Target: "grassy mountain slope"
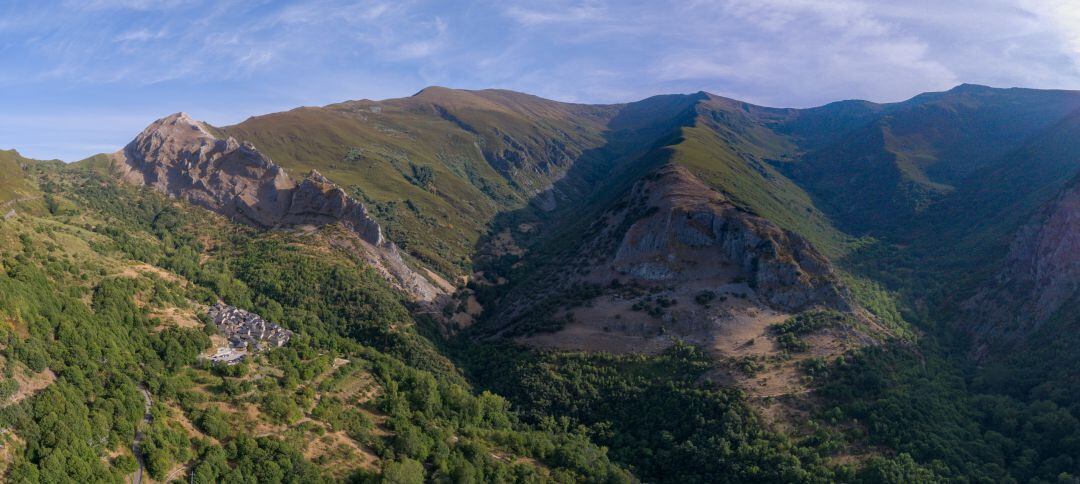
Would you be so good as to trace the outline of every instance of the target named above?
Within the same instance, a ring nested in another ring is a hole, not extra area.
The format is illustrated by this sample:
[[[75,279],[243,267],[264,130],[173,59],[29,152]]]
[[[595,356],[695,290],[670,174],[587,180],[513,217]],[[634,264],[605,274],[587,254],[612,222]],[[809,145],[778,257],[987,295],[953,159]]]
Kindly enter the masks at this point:
[[[613,115],[616,107],[571,105],[506,91],[461,91],[429,87],[411,97],[380,102],[354,101],[317,108],[305,108],[250,119],[239,125],[221,128],[226,134],[252,142],[288,170],[298,174],[315,169],[373,206],[389,237],[418,259],[446,275],[467,274],[473,248],[497,212],[520,208],[558,180],[582,154],[602,144],[600,132],[604,122]],[[543,197],[538,205],[558,204],[574,194],[564,192]]]
[[[830,103],[819,107],[787,110],[786,116],[778,118],[768,123],[776,131],[790,136],[802,152],[812,151],[834,143],[851,131],[871,122],[889,109],[892,105],[883,105],[861,100],[847,100]]]
[[[1006,237],[1036,209],[1059,192],[1080,170],[1080,109],[1080,107],[1055,124],[1031,137],[1011,152],[971,173],[948,201],[926,215],[934,222],[933,229],[948,234],[949,238],[976,237]],[[980,222],[987,220],[995,221],[982,229]],[[981,240],[969,243],[973,245],[988,241]],[[987,231],[992,235],[981,234]]]
[[[807,237],[820,249],[831,255],[841,253],[844,236],[834,229],[827,218],[816,208],[808,195],[800,188],[766,162],[788,156],[796,149],[791,139],[770,129],[765,123],[767,116],[780,114],[780,110],[770,110],[710,95],[708,99],[698,105],[693,125],[682,129],[680,141],[671,145],[673,152],[672,161],[687,167],[706,183],[732,199],[737,204],[772,221],[782,227]]]
[[[4,173],[0,178],[0,203],[5,203],[20,199],[37,196],[37,192],[34,186],[27,178],[23,166],[35,161],[23,157],[14,150],[0,150],[0,173]]]
[[[896,226],[896,220],[907,220],[941,200],[955,189],[962,189],[970,176],[1015,150],[1031,137],[1051,127],[1080,106],[1080,93],[1073,91],[1047,91],[1020,89],[994,89],[981,86],[963,85],[946,92],[922,94],[904,102],[879,107],[879,115],[867,123],[848,132],[840,140],[808,152],[798,162],[781,164],[782,170],[811,192],[829,214],[847,230],[859,233],[870,231],[880,233]],[[865,119],[857,113],[845,112],[836,114],[851,121]]]
[[[791,139],[766,127],[792,116],[792,110],[771,110],[706,94],[662,96],[624,105],[592,106],[559,103],[508,91],[466,91],[430,87],[409,98],[380,101],[358,101],[256,117],[235,126],[220,128],[229,135],[252,142],[293,173],[315,169],[340,185],[350,187],[375,207],[391,238],[408,251],[445,274],[459,273],[470,264],[470,251],[497,213],[528,209],[527,202],[545,211],[556,210],[571,201],[588,199],[592,203],[617,196],[619,188],[609,179],[658,145],[678,145],[679,158],[707,182],[735,197],[738,201],[836,251],[839,239],[809,202],[809,198],[764,161],[789,155],[795,149]],[[704,131],[675,132],[676,126],[702,126]],[[808,212],[813,220],[802,222]]]
[[[1078,171],[1079,93],[962,86],[892,104],[845,101],[806,110],[765,108],[704,93],[658,96],[629,104],[596,106],[561,103],[509,91],[430,88],[405,99],[349,102],[262,116],[214,131],[253,143],[296,176],[316,169],[363,201],[412,261],[447,276],[473,276],[443,309],[450,322],[409,309],[357,262],[327,244],[333,230],[260,232],[171,221],[174,215],[132,194],[78,195],[94,184],[81,184],[38,218],[73,224],[65,210],[86,205],[102,220],[125,229],[94,234],[120,272],[135,259],[187,281],[174,311],[214,295],[276,317],[311,338],[313,351],[268,358],[249,370],[269,381],[244,387],[245,377],[216,374],[180,358],[181,380],[151,385],[154,396],[172,403],[205,434],[204,413],[211,404],[301,415],[362,455],[363,469],[334,474],[417,471],[432,477],[572,480],[627,477],[589,442],[610,446],[613,458],[645,480],[928,482],[933,481],[1067,481],[1080,472],[1072,455],[1080,427],[1069,389],[1073,360],[1053,332],[1074,330],[1074,315],[1064,310],[1017,347],[1031,352],[982,371],[967,365],[963,340],[953,338],[957,306],[995,272],[1017,230]],[[798,238],[741,236],[732,244],[705,245],[693,230],[734,226],[728,211],[699,209],[723,203],[811,242],[800,250],[824,253],[855,302],[877,315],[881,328],[828,312],[784,313],[761,302],[748,278],[763,257],[737,268],[749,255],[794,253],[773,245]],[[367,416],[336,421],[304,398],[334,393],[358,374],[375,381],[376,399],[339,402]],[[291,384],[289,366],[319,368],[335,356],[365,363],[336,383]],[[685,279],[655,279],[654,265],[617,252],[675,238],[680,242],[664,256]],[[233,417],[237,429],[277,428],[297,451],[320,432],[297,421]],[[589,352],[550,352],[507,346],[506,338],[553,342]],[[172,446],[170,461],[204,464],[216,458],[194,443],[185,455]],[[50,448],[15,453],[22,469],[44,469]],[[475,394],[446,353],[462,364],[473,383],[508,396],[520,416],[498,397]],[[64,298],[62,308],[18,308],[35,315],[81,311],[76,297]],[[79,380],[50,353],[48,366],[62,384]],[[65,253],[32,259],[41,266],[76,264],[77,257]],[[15,302],[32,296],[15,272],[9,281]],[[85,162],[78,177],[104,173],[108,159]],[[661,183],[663,170],[689,173],[681,183]],[[641,263],[640,280],[615,266],[626,261]],[[16,380],[25,381],[40,363],[15,367]],[[271,390],[285,392],[296,405],[267,399]],[[141,375],[117,370],[118,380],[138,383]],[[103,286],[92,270],[83,292]],[[145,314],[120,312],[142,329]],[[5,241],[19,265],[19,239]],[[467,337],[438,341],[438,330]],[[30,340],[46,342],[51,335],[40,330]],[[229,454],[229,464],[246,462],[243,455]],[[36,246],[65,245],[42,237]]]
[[[538,321],[529,306],[541,307],[542,319],[551,319],[550,310],[563,304],[556,301],[575,303],[580,287],[570,284],[600,259],[611,256],[622,231],[635,221],[633,216],[608,235],[613,241],[597,242],[597,221],[613,224],[610,213],[621,213],[624,196],[634,183],[651,176],[659,167],[670,163],[688,168],[691,174],[721,196],[747,212],[757,214],[785,229],[807,237],[815,248],[835,257],[844,253],[851,239],[831,226],[827,217],[813,205],[810,197],[766,161],[794,156],[798,140],[774,128],[798,115],[796,110],[764,108],[704,93],[687,96],[663,96],[629,104],[609,124],[608,138],[612,140],[604,149],[611,149],[623,137],[648,132],[659,135],[651,145],[644,145],[638,150],[624,150],[625,155],[613,162],[606,178],[596,179],[587,203],[552,211],[543,230],[525,248],[527,252],[509,257],[497,254],[481,266],[489,280],[506,279],[504,287],[482,289],[488,304],[496,308],[489,316],[492,325],[486,329],[497,333],[507,330],[507,326],[522,317],[531,322],[512,330],[511,334],[531,333],[539,328],[558,329],[564,325],[551,321]],[[650,122],[659,111],[673,114],[669,123]],[[523,218],[512,213],[503,217],[520,223]],[[615,130],[635,126],[638,130]],[[556,182],[556,189],[569,180]],[[578,174],[572,169],[567,178]],[[509,236],[520,236],[510,229]]]
[[[75,168],[40,173],[58,208],[38,215],[26,213],[0,224],[0,337],[3,342],[0,417],[6,430],[0,461],[5,479],[14,482],[121,482],[138,467],[130,449],[137,429],[145,435],[140,447],[149,477],[162,481],[178,477],[204,483],[242,480],[319,482],[383,478],[411,483],[423,478],[495,481],[627,481],[630,477],[580,434],[553,427],[542,429],[522,424],[498,395],[474,393],[455,367],[424,337],[399,296],[361,261],[328,243],[333,228],[307,235],[256,231],[154,193],[122,186]],[[214,366],[196,357],[222,342],[199,316],[217,299],[255,311],[295,332],[290,344],[231,367]],[[150,400],[150,419],[144,421],[143,392]]]

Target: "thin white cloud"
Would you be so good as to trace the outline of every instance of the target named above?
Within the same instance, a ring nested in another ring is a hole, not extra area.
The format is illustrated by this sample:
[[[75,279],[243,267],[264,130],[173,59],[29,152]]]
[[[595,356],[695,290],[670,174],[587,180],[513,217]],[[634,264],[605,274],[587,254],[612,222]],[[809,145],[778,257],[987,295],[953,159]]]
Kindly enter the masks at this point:
[[[178,80],[210,82],[249,78],[275,70],[314,73],[332,66],[353,66],[353,58],[394,62],[418,62],[443,51],[450,41],[450,20],[409,8],[412,1],[387,2],[383,1],[311,0],[276,6],[241,1],[179,0],[151,1],[129,0],[94,0],[80,3],[67,0],[71,7],[46,16],[41,8],[4,17],[0,8],[0,35],[9,30],[35,34],[0,40],[0,49],[8,41],[20,44],[19,50],[34,59],[28,72],[0,74],[0,83],[32,80],[63,81],[78,83],[124,83],[146,85]],[[168,39],[168,45],[157,42]]]
[[[118,43],[135,42],[144,42],[161,39],[167,37],[167,31],[163,29],[161,30],[153,31],[143,28],[124,32],[114,37],[113,41]]]
[[[448,27],[447,23],[440,18],[436,18],[430,25],[434,31],[434,35],[430,38],[423,40],[407,42],[402,44],[395,49],[395,53],[392,57],[396,60],[403,60],[418,59],[430,56],[441,50],[446,45]]]
[[[232,122],[266,110],[352,99],[403,96],[430,84],[469,88],[501,87],[575,102],[623,102],[661,93],[705,90],[761,104],[802,107],[845,98],[896,101],[926,90],[941,90],[961,82],[1048,88],[1080,88],[1080,0],[576,0],[474,0],[454,3],[435,0],[297,0],[289,2],[230,0],[57,0],[52,4],[29,2],[15,8],[0,1],[0,105],[21,104],[26,112],[66,109],[54,97],[89,90],[102,93],[101,106],[142,95],[129,105],[156,111],[215,109],[223,113],[217,120]],[[38,132],[15,125],[8,127],[27,139]],[[32,103],[20,97],[41,93]]]
[[[1041,20],[1050,25],[1066,44],[1066,51],[1076,62],[1080,63],[1080,2],[1073,0],[1027,0],[1022,3],[1027,9]]]
[[[813,0],[732,0],[718,4],[721,10],[725,11],[735,18],[773,33],[783,33],[794,27],[812,22],[822,27],[847,36],[886,35],[889,29],[886,24],[872,15],[869,6],[863,2],[852,0],[819,1]]]
[[[63,4],[65,8],[83,10],[99,10],[122,9],[142,11],[171,9],[180,6],[193,3],[191,0],[65,0]]]
[[[504,15],[525,26],[535,26],[556,23],[578,23],[602,20],[605,16],[606,8],[596,2],[586,2],[581,4],[569,5],[547,4],[543,10],[534,7],[510,6],[504,10]]]

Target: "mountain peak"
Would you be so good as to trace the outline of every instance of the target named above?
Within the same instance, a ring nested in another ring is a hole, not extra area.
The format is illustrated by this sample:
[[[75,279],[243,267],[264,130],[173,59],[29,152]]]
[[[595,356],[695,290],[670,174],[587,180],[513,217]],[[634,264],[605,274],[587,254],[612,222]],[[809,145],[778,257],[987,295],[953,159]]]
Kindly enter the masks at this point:
[[[422,97],[428,95],[435,95],[452,91],[455,89],[448,88],[443,86],[431,85],[433,86],[428,86],[418,91],[410,97]]]
[[[157,125],[197,125],[201,124],[185,112],[177,112],[154,121],[150,126]]]
[[[967,93],[986,92],[995,90],[995,88],[989,86],[977,84],[967,83],[963,83],[956,86],[948,91],[954,93]]]
[[[156,135],[163,138],[176,138],[182,141],[192,141],[200,139],[217,139],[207,128],[205,123],[196,120],[192,118],[185,112],[178,112],[157,120],[146,127],[140,136],[141,137]]]
[[[318,171],[316,169],[312,169],[305,178],[309,180],[323,184],[330,184],[333,183]]]
[[[405,264],[395,246],[384,238],[380,226],[368,213],[364,206],[314,169],[299,183],[251,143],[231,137],[216,137],[207,125],[181,112],[156,120],[114,157],[115,166],[121,179],[129,183],[149,187],[174,198],[182,199],[238,221],[263,228],[330,225],[339,223],[357,237],[357,248],[385,277],[419,300],[431,301],[439,294],[439,290]]]

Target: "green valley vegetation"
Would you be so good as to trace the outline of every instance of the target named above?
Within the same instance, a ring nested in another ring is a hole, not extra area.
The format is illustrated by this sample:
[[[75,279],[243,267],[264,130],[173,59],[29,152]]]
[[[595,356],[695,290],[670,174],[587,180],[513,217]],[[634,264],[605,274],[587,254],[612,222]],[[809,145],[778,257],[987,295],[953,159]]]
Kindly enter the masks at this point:
[[[266,115],[207,132],[251,143],[296,179],[315,169],[343,191],[321,191],[358,200],[410,267],[443,288],[431,301],[411,300],[351,242],[350,228],[314,217],[314,224],[251,228],[226,200],[217,214],[162,195],[168,188],[120,183],[117,161],[105,154],[69,166],[1,153],[0,217],[0,270],[0,468],[11,482],[119,482],[143,470],[154,481],[233,482],[1076,482],[1080,475],[1080,412],[1077,302],[1066,280],[1046,303],[1025,275],[1054,262],[1053,275],[1070,274],[1053,256],[1070,253],[1069,236],[1054,232],[1032,244],[1020,236],[1043,233],[1051,204],[1077,185],[1080,94],[964,86],[891,104],[848,101],[802,110],[765,108],[705,93],[660,96],[617,105],[567,104],[507,91],[430,88],[405,99],[349,102]],[[205,314],[218,301],[244,309],[294,332],[286,346],[249,355],[236,365],[215,365],[204,358],[226,343]],[[975,295],[1006,304],[984,319],[969,308]]]
[[[189,478],[196,482],[365,480],[379,474],[452,479],[495,481],[628,481],[630,474],[610,462],[604,452],[576,430],[559,425],[533,426],[523,423],[499,395],[476,392],[418,331],[404,303],[370,270],[343,254],[314,255],[287,234],[263,234],[203,215],[151,193],[108,185],[66,173],[49,174],[53,195],[81,208],[56,216],[45,211],[5,222],[0,236],[3,270],[0,276],[0,313],[4,326],[3,361],[9,402],[0,414],[4,426],[19,437],[5,444],[6,479],[15,482],[119,482],[137,467],[129,448],[137,430],[145,436],[140,447],[147,474],[156,480]],[[210,347],[214,331],[198,319],[199,309],[219,298],[258,312],[298,333],[291,344],[235,366],[214,366],[196,356]],[[149,420],[144,422],[142,387],[153,398]],[[32,387],[20,388],[16,381],[32,381]]]

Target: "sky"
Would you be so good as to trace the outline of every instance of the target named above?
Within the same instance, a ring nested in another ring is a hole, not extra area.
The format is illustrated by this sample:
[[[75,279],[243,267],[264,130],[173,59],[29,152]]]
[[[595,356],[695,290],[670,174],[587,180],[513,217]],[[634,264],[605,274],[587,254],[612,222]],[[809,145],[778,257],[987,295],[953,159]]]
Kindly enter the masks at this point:
[[[759,104],[780,107],[808,107],[844,99],[896,102],[926,91],[943,91],[963,82],[1005,87],[1080,89],[1080,0],[571,0],[383,1],[299,0],[0,0],[0,149],[16,148],[27,157],[72,161],[120,148],[153,120],[180,110],[216,125],[229,125],[259,114],[355,99],[380,99],[407,96],[429,85],[474,89],[503,87],[567,102],[608,103],[631,101],[662,93],[706,91]]]

